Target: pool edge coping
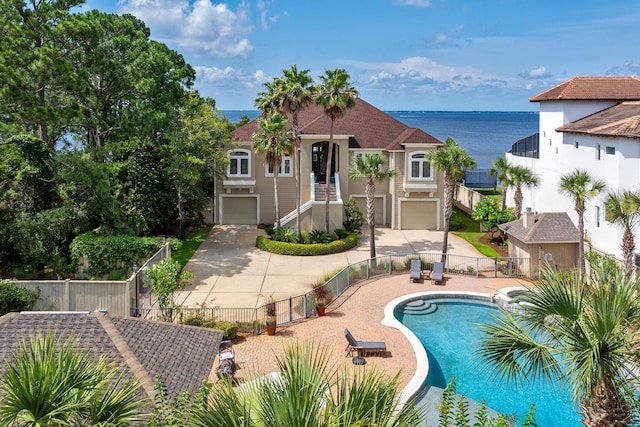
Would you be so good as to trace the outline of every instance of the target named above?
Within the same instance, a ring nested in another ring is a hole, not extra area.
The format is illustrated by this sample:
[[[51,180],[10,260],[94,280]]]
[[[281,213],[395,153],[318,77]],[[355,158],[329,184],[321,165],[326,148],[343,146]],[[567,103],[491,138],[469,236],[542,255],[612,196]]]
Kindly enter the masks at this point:
[[[402,407],[411,399],[417,396],[427,378],[429,371],[429,364],[427,354],[425,348],[412,331],[395,318],[394,312],[396,307],[401,304],[406,302],[424,297],[441,298],[451,297],[472,300],[477,299],[493,302],[493,295],[486,293],[463,291],[424,291],[405,295],[394,299],[387,304],[384,309],[384,317],[382,321],[382,325],[397,329],[402,333],[409,342],[414,351],[416,358],[416,369],[414,375],[400,393],[399,398],[399,406]]]

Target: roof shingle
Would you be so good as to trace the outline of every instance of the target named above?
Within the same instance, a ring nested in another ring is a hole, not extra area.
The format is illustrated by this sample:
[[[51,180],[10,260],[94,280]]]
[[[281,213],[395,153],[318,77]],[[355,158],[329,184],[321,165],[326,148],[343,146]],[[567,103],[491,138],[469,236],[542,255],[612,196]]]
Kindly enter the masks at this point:
[[[442,145],[441,141],[420,129],[410,127],[392,117],[363,100],[358,98],[355,107],[348,110],[345,116],[334,122],[334,135],[349,135],[349,148],[402,150],[404,145],[411,144],[425,144]],[[321,106],[313,105],[306,108],[299,113],[299,130],[300,134],[323,135],[329,135],[331,122]],[[232,134],[237,141],[251,141],[253,133],[258,131],[258,118],[257,118],[235,130]]]
[[[601,136],[621,136],[631,138],[640,138],[640,101],[627,101],[616,105],[595,113],[586,117],[564,125],[555,130],[561,132],[577,133]]]
[[[554,243],[572,243],[579,242],[580,234],[566,212],[550,212],[538,214],[534,217],[534,223],[525,229],[524,224],[524,213],[521,219],[500,225],[499,228],[509,235],[527,244]]]

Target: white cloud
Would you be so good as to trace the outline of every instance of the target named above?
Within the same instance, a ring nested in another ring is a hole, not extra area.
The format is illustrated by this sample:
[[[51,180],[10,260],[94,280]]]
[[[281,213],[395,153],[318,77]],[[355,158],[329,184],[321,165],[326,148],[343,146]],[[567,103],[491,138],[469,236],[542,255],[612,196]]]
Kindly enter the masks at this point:
[[[287,11],[280,13],[282,14],[269,15],[268,10],[268,4],[273,4],[273,0],[267,2],[263,0],[259,0],[257,3],[257,7],[260,13],[261,23],[263,29],[268,30],[270,26],[278,21],[282,17],[287,15]]]
[[[217,87],[239,86],[247,88],[256,88],[260,86],[265,82],[273,79],[262,70],[257,70],[251,74],[247,74],[240,70],[228,66],[222,69],[217,67],[195,66],[196,76],[196,86]]]
[[[551,77],[551,75],[544,66],[540,66],[542,67],[539,67],[524,73],[521,73],[520,76],[521,77],[525,79],[538,79]]]
[[[251,30],[251,24],[245,4],[241,3],[237,10],[233,11],[225,4],[216,4],[209,0],[195,0],[192,4],[187,0],[120,0],[118,10],[122,13],[129,13],[144,21],[151,30],[153,39],[177,45],[180,49],[184,49],[199,55],[210,55],[224,57],[244,57],[254,48],[246,36]]]
[[[430,5],[430,0],[397,0],[398,2],[399,3],[411,6],[424,7],[429,7]]]

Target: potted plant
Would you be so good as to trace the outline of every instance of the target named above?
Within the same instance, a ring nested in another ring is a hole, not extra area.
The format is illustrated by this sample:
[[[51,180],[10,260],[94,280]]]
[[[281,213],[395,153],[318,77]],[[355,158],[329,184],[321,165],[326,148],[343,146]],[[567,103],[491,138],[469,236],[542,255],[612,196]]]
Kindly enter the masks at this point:
[[[265,327],[267,331],[268,335],[273,336],[276,332],[277,319],[276,314],[276,302],[273,297],[274,296],[270,296],[265,299],[265,313],[266,317],[265,322]]]
[[[313,292],[315,301],[317,316],[324,316],[325,314],[326,299],[328,292],[327,287],[322,284],[313,287]]]

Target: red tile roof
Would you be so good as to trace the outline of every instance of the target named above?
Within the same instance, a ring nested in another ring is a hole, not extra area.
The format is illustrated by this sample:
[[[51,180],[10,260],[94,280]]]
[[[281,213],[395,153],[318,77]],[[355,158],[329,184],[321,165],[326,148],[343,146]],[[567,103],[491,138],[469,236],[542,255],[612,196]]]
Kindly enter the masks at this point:
[[[529,99],[531,102],[535,102],[561,100],[617,100],[621,101],[632,100],[640,100],[640,79],[632,76],[616,77],[574,77],[535,96]]]
[[[348,110],[345,116],[336,120],[334,124],[334,135],[350,135],[349,142],[349,148],[402,150],[404,145],[417,144],[427,144],[442,145],[441,141],[420,129],[410,127],[406,125],[361,99],[357,99],[355,107]],[[299,130],[301,134],[329,135],[331,122],[320,106],[313,105],[303,110],[299,115]],[[235,130],[231,136],[240,141],[251,141],[252,134],[258,130],[257,118]]]
[[[564,125],[556,129],[558,132],[565,132],[604,136],[621,136],[631,138],[640,138],[640,101],[627,101],[608,108],[573,122]]]

